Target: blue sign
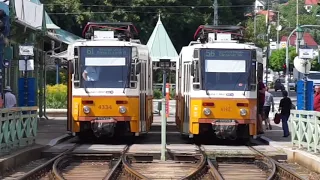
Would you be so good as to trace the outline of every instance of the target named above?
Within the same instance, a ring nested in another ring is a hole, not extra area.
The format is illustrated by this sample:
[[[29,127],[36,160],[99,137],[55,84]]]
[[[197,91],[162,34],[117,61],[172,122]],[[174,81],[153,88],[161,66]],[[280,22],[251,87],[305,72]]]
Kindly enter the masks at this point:
[[[80,56],[83,57],[129,57],[131,54],[131,47],[81,47],[80,50]]]
[[[211,58],[210,59],[228,60],[249,60],[251,57],[251,52],[250,50],[246,50],[238,49],[240,50],[228,49],[203,49],[201,54],[203,55],[205,59]]]
[[[313,85],[313,81],[307,81],[307,85],[306,90],[307,88],[306,93],[304,90],[304,80],[299,80],[297,83],[297,110],[304,110],[304,106],[306,102],[306,110],[308,110],[312,111],[313,109],[314,92]],[[306,94],[307,97],[305,99],[305,94]]]
[[[21,106],[35,106],[37,105],[36,100],[37,91],[36,88],[36,82],[35,78],[26,78],[28,79],[23,78],[19,78],[18,83],[18,105]],[[25,81],[27,81],[27,88],[25,88]],[[27,96],[24,95],[27,94]]]

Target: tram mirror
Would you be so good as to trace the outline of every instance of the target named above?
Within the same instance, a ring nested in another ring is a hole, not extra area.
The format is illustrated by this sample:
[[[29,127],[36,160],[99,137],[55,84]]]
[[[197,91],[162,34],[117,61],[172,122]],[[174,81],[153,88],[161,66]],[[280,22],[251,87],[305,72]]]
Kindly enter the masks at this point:
[[[135,66],[136,70],[136,74],[140,74],[141,72],[141,63],[139,63],[135,65],[136,67]]]
[[[192,62],[191,67],[191,76],[194,76],[194,71],[195,67],[194,62]]]

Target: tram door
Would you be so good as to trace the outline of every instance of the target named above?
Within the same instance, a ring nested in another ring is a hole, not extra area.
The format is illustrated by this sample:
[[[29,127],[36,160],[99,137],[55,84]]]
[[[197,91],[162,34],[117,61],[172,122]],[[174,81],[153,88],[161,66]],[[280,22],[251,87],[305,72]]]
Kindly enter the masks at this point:
[[[189,134],[190,124],[190,94],[189,96],[190,88],[190,80],[191,72],[190,74],[191,66],[190,62],[185,62],[183,67],[184,69],[184,78],[185,82],[183,84],[184,102],[184,109],[183,126],[183,133]]]
[[[140,85],[139,90],[140,88],[139,101],[140,101],[139,112],[140,121],[139,130],[141,132],[146,132],[146,108],[147,110],[146,103],[146,75],[147,77],[146,70],[146,63],[145,61],[141,61],[141,72],[139,76],[140,80],[139,85]]]

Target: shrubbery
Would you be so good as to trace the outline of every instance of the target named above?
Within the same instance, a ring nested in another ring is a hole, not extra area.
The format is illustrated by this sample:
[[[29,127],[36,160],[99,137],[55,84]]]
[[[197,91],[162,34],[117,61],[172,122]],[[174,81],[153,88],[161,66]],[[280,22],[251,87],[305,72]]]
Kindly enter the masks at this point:
[[[67,86],[63,84],[58,84],[60,85],[47,85],[46,90],[46,102],[47,108],[54,109],[63,109],[67,108]],[[161,91],[158,89],[154,89],[154,99],[161,99],[162,97],[162,91]],[[175,97],[175,89],[172,89],[170,92],[170,99],[174,99]]]
[[[153,89],[154,99],[161,99],[162,98],[162,94],[163,92],[158,89]],[[170,99],[175,99],[175,89],[171,89],[170,94]]]
[[[56,85],[50,86],[52,85],[47,85],[46,90],[46,104],[47,108],[56,109],[66,109],[67,107],[67,86],[62,84],[58,84],[60,85]]]

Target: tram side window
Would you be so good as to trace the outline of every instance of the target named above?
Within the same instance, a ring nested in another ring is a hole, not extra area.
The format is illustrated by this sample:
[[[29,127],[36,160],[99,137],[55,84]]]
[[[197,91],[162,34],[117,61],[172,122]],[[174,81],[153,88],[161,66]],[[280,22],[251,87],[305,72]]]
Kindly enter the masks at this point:
[[[258,80],[257,78],[258,82],[259,80],[263,80],[263,64],[262,63],[258,63],[257,76]]]
[[[251,66],[252,66],[251,68],[250,77],[250,81],[251,79],[250,84],[250,91],[255,91],[256,89],[257,78],[255,77],[257,76],[256,69],[256,62],[253,62]]]

